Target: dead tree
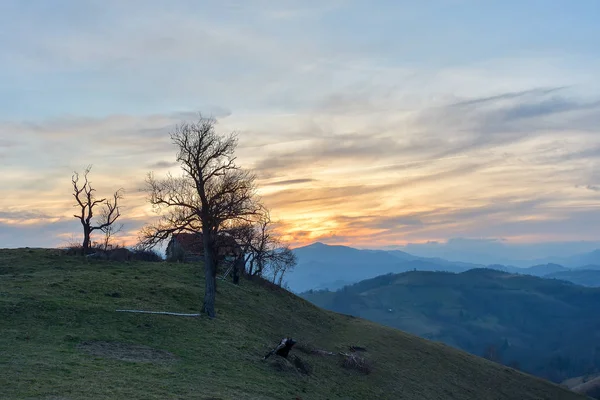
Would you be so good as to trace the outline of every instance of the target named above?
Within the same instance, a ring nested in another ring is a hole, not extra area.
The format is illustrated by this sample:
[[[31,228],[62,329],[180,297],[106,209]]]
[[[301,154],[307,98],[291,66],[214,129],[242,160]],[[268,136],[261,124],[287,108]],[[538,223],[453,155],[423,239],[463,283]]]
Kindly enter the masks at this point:
[[[91,170],[91,165],[85,169],[83,183],[80,182],[79,174],[76,172],[72,175],[73,195],[76,200],[75,206],[80,208],[80,214],[73,215],[81,222],[83,229],[82,253],[87,254],[90,247],[92,232],[96,230],[109,230],[121,215],[118,203],[122,198],[122,189],[117,190],[113,195],[113,199],[102,198],[97,200],[94,194],[95,190],[88,179],[88,175]],[[97,206],[102,207],[101,218],[93,224],[94,213]]]
[[[237,136],[233,133],[223,137],[215,131],[215,119],[200,116],[197,122],[190,123],[186,122],[176,127],[170,135],[173,143],[178,147],[177,159],[183,171],[183,175],[179,177],[168,175],[163,179],[157,179],[151,172],[146,179],[148,199],[160,218],[156,223],[145,227],[141,233],[141,240],[148,247],[152,247],[161,242],[170,238],[173,233],[187,231],[202,234],[204,255],[205,289],[202,311],[212,318],[215,318],[215,304],[217,261],[217,239],[223,227],[234,221],[242,221],[254,215],[259,209],[255,191],[255,176],[236,165],[234,153],[237,145]]]

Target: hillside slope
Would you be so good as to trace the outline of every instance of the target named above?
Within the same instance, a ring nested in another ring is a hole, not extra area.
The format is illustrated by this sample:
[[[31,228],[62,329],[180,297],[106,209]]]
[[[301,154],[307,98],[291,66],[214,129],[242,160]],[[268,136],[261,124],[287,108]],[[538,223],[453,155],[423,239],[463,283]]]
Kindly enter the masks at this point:
[[[111,263],[64,256],[56,250],[0,250],[0,398],[17,399],[299,399],[577,399],[581,397],[563,388],[448,347],[366,321],[322,310],[287,292],[244,280],[239,287],[219,281],[217,303],[218,319],[197,318],[115,312],[116,309],[139,309],[160,311],[195,312],[199,308],[203,284],[199,266],[187,264],[150,263]],[[291,335],[303,345],[333,351],[346,351],[348,345],[366,346],[365,354],[374,366],[369,375],[342,368],[338,356],[320,356],[302,353],[299,347],[291,351],[313,367],[310,375],[302,374],[275,356],[265,362],[261,358],[283,335]]]
[[[563,385],[578,393],[581,393],[595,399],[600,399],[600,374],[596,374],[590,375],[571,378],[561,383]]]
[[[600,319],[597,308],[600,303],[600,289],[577,286],[569,282],[508,273],[486,269],[477,269],[458,274],[438,272],[411,272],[394,275],[386,275],[360,282],[337,292],[316,291],[303,293],[302,296],[315,304],[327,309],[364,318],[413,333],[425,338],[436,340],[482,356],[491,350],[490,356],[507,364],[519,365],[522,370],[559,382],[569,377],[585,374],[600,369]]]

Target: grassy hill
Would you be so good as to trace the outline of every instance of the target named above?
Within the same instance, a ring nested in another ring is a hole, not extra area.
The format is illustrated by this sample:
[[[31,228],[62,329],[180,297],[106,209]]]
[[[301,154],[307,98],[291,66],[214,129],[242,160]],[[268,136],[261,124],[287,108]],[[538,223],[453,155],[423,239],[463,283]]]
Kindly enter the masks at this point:
[[[393,275],[386,275],[364,281],[335,292],[316,291],[304,293],[303,297],[318,305],[331,310],[361,317],[416,334],[422,337],[443,342],[478,355],[489,354],[490,358],[512,365],[518,365],[521,370],[559,382],[571,376],[583,375],[600,370],[600,325],[597,308],[600,303],[600,289],[581,287],[565,281],[513,274],[487,269],[475,269],[459,274],[436,272],[411,272]]]
[[[573,399],[584,398],[558,386],[454,349],[360,319],[322,310],[286,291],[243,280],[240,287],[218,281],[217,319],[183,317],[114,312],[118,308],[190,313],[198,311],[202,297],[203,279],[197,265],[160,263],[113,263],[66,256],[55,250],[18,249],[0,251],[0,398],[60,400],[87,399],[453,399]],[[308,352],[309,347],[335,352],[346,351],[350,344],[367,347],[364,355],[372,364],[371,374],[343,368],[341,356],[321,356]],[[305,374],[276,356],[264,362],[261,357],[285,335],[292,335],[300,344],[291,351],[310,366],[311,374]]]

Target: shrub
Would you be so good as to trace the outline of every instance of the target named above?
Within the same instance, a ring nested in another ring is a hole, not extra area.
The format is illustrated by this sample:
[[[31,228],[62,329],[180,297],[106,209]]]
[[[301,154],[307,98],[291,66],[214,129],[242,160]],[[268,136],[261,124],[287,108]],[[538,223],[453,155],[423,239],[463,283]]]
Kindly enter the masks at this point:
[[[159,262],[164,261],[162,257],[157,251],[148,249],[144,250],[145,249],[135,249],[132,254],[132,260],[138,261],[153,262]]]

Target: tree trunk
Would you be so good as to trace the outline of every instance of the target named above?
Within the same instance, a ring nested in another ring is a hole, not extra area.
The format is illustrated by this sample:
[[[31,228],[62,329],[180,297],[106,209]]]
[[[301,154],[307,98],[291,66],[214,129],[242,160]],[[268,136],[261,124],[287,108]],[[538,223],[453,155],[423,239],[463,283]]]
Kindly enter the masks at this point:
[[[202,312],[207,314],[211,319],[216,317],[215,307],[216,285],[216,269],[213,244],[212,235],[209,229],[203,229],[204,260],[205,270],[205,292]]]
[[[86,255],[88,253],[90,245],[90,230],[84,224],[84,237],[82,245],[82,255]]]
[[[244,257],[242,256],[238,256],[234,262],[232,274],[232,280],[235,285],[239,284],[240,274],[241,270],[245,269],[244,268]]]
[[[254,262],[253,258],[250,262],[250,265],[248,271],[248,276],[253,276],[254,270]]]

